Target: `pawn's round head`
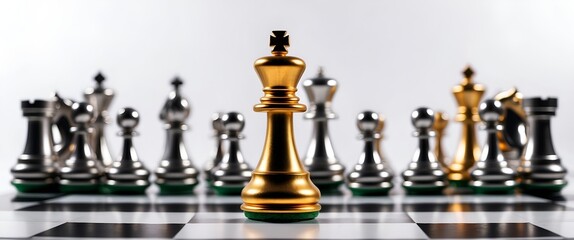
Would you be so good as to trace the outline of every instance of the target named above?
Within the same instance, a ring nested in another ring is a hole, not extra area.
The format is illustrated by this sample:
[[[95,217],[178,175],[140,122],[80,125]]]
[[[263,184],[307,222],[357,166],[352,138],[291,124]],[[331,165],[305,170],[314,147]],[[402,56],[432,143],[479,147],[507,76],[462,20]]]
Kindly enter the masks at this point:
[[[484,121],[497,121],[503,113],[502,105],[501,102],[493,99],[489,99],[482,102],[479,107],[479,112],[480,118]]]
[[[94,110],[93,106],[85,102],[77,102],[72,105],[72,118],[74,122],[78,124],[89,123],[93,120],[94,116]]]
[[[117,117],[117,121],[118,125],[122,128],[126,128],[131,129],[136,127],[139,123],[139,114],[135,109],[128,107],[127,108],[123,108],[118,111]]]
[[[225,131],[229,131],[240,132],[242,131],[245,125],[245,121],[244,117],[241,113],[235,112],[230,112],[222,115],[222,123],[225,130]]]
[[[366,132],[370,131],[372,132],[376,131],[376,130],[380,123],[379,116],[379,114],[375,112],[371,111],[366,111],[359,113],[357,116],[357,125],[358,129],[362,132]]]
[[[429,128],[433,126],[434,120],[434,112],[432,109],[424,107],[420,107],[422,108],[418,108],[412,112],[411,116],[411,120],[414,127],[417,128]]]
[[[220,132],[224,132],[225,130],[223,124],[222,118],[224,114],[225,113],[217,112],[212,114],[212,126],[215,131]]]

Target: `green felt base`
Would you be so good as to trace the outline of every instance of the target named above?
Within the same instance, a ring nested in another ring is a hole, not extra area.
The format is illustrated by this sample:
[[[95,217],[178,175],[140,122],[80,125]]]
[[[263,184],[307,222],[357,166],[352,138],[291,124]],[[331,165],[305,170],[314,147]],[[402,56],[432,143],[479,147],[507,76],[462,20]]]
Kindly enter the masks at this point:
[[[469,181],[465,180],[448,180],[449,186],[457,188],[464,188],[469,187]]]
[[[214,186],[212,185],[211,187],[216,194],[218,195],[222,195],[229,196],[236,195],[236,196],[240,195],[244,187],[243,186],[239,187],[230,187]]]
[[[558,193],[565,187],[566,187],[567,183],[563,183],[565,184],[521,184],[519,185],[522,191],[526,193],[538,194],[553,193]]]
[[[483,194],[487,195],[491,194],[496,195],[504,195],[513,194],[515,191],[515,187],[511,186],[506,186],[492,187],[494,186],[484,187],[470,186],[474,193],[479,194]]]
[[[149,185],[137,186],[121,186],[107,185],[103,185],[101,186],[100,187],[100,192],[106,194],[130,195],[134,195],[145,194],[146,189],[150,186]]]
[[[59,189],[57,184],[32,184],[28,183],[24,184],[20,183],[16,183],[12,182],[12,184],[17,190],[18,191],[24,193],[55,193],[59,192]]]
[[[174,185],[162,184],[157,186],[160,188],[160,194],[165,195],[176,195],[189,194],[193,194],[194,189],[197,184],[189,185]]]
[[[60,185],[59,188],[61,193],[75,193],[79,194],[88,193],[99,193],[99,185]]]
[[[325,193],[334,192],[338,191],[340,186],[345,182],[343,181],[338,181],[340,182],[324,183],[320,184],[316,183],[314,183],[317,188],[322,192],[320,193]]]
[[[349,188],[349,189],[355,197],[356,196],[379,196],[388,195],[389,192],[391,188]]]
[[[319,215],[319,211],[303,213],[271,213],[251,212],[245,211],[244,213],[247,218],[258,221],[278,223],[285,223],[302,221],[314,219]]]
[[[442,193],[445,188],[445,187],[440,186],[424,187],[407,187],[403,186],[403,187],[408,195],[437,195],[442,194]]]

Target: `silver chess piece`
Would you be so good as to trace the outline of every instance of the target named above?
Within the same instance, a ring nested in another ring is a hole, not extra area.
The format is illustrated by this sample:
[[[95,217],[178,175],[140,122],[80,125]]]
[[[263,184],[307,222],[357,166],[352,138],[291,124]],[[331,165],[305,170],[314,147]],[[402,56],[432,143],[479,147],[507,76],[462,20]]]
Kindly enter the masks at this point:
[[[24,115],[28,120],[28,132],[25,147],[23,152],[19,157],[17,163],[11,170],[13,177],[12,183],[19,192],[48,192],[57,190],[56,175],[55,165],[57,158],[53,148],[54,146],[51,129],[52,119],[54,112],[54,104],[52,101],[38,100],[25,100],[20,103]]]
[[[162,109],[160,115],[160,119],[165,122],[167,135],[165,149],[162,159],[158,167],[155,172],[157,178],[155,182],[159,186],[162,193],[170,194],[191,193],[198,182],[197,178],[199,173],[197,169],[192,162],[186,149],[184,143],[183,134],[188,128],[184,121],[189,117],[191,111],[189,102],[181,94],[179,89],[182,82],[179,78],[175,78],[172,82],[174,89],[169,95],[167,100]]]
[[[210,160],[206,161],[204,168],[204,176],[207,181],[211,183],[212,169],[220,163],[223,157],[224,153],[224,141],[222,137],[224,135],[225,131],[222,120],[223,113],[217,112],[212,115],[212,127],[214,131],[214,137],[216,141],[214,152]]]
[[[416,130],[413,135],[418,138],[418,147],[414,154],[414,155],[406,170],[402,173],[403,181],[402,185],[408,194],[439,194],[446,186],[446,176],[431,149],[429,140],[434,134],[432,128],[434,121],[434,112],[428,108],[422,107],[413,111],[411,115],[411,121]]]
[[[490,99],[481,103],[479,107],[479,115],[484,124],[484,129],[487,133],[486,142],[481,152],[480,158],[471,172],[471,179],[470,186],[476,193],[513,193],[516,184],[515,179],[517,174],[510,168],[499,147],[499,141],[497,135],[502,130],[502,126],[499,121],[504,112],[500,102],[492,99]]]
[[[72,154],[70,145],[72,144],[73,134],[71,130],[73,126],[72,115],[72,106],[75,102],[73,100],[61,97],[58,93],[54,92],[52,98],[53,103],[54,101],[54,115],[52,119],[52,130],[52,136],[54,140],[54,150],[58,157],[58,165],[63,163],[63,161],[69,158]]]
[[[92,106],[84,102],[74,103],[72,107],[72,117],[74,124],[72,130],[73,134],[72,153],[71,157],[63,162],[63,166],[59,170],[59,177],[60,191],[68,193],[97,192],[99,190],[99,186],[103,170],[100,162],[95,157],[89,143],[89,132],[92,130],[90,126],[94,116],[94,110]]]
[[[134,108],[126,108],[120,109],[117,115],[117,124],[123,129],[117,134],[123,138],[123,146],[120,157],[116,160],[106,169],[104,175],[105,179],[101,192],[115,194],[132,194],[145,193],[145,191],[150,185],[149,179],[150,173],[140,160],[133,144],[133,138],[139,134],[135,131],[135,127],[139,124],[139,114]]]
[[[114,92],[112,89],[106,88],[103,85],[105,78],[100,72],[95,77],[96,85],[95,87],[86,89],[84,93],[85,100],[94,107],[95,120],[93,124],[93,131],[90,135],[90,143],[93,148],[96,158],[102,162],[103,166],[108,166],[112,163],[113,159],[108,147],[105,135],[105,127],[110,121],[110,117],[108,111],[108,109],[114,97]]]
[[[305,113],[304,117],[313,121],[313,132],[306,155],[303,161],[304,165],[309,172],[313,183],[323,192],[335,190],[344,182],[344,175],[345,167],[339,161],[335,153],[329,133],[328,120],[337,118],[337,115],[331,110],[332,100],[337,89],[338,84],[336,80],[324,76],[322,68],[320,68],[317,76],[313,78],[305,80],[303,85],[310,101],[309,111]]]
[[[541,193],[556,193],[561,191],[567,184],[566,176],[567,171],[561,163],[561,159],[555,151],[552,138],[550,121],[552,117],[556,115],[556,111],[558,106],[558,99],[549,97],[545,99],[538,97],[533,98],[526,98],[523,102],[523,107],[526,112],[528,125],[527,132],[528,139],[521,163],[517,171],[519,176],[520,186],[523,191],[536,194]]]
[[[222,120],[224,131],[222,138],[227,141],[227,150],[218,164],[212,169],[212,181],[211,186],[217,194],[224,195],[239,195],[246,184],[249,183],[253,169],[245,162],[243,155],[240,149],[240,140],[244,138],[244,135],[240,133],[243,131],[245,124],[245,120],[242,114],[235,112],[230,112],[223,115]]]
[[[377,113],[370,111],[365,111],[358,114],[357,119],[357,126],[361,134],[360,139],[364,141],[364,146],[358,162],[347,176],[347,187],[352,191],[353,195],[381,195],[388,194],[389,190],[393,187],[392,181],[394,176],[387,166],[384,163],[375,145],[376,140],[380,138],[380,134],[376,130],[381,122]]]

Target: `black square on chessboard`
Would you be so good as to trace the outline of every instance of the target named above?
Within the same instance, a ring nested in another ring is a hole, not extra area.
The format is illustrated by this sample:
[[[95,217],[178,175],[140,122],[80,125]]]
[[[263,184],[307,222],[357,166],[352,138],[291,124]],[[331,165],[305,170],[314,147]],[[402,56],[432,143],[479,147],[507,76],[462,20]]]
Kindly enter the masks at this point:
[[[458,239],[479,238],[483,239],[496,238],[530,238],[555,237],[562,238],[559,235],[529,223],[418,223],[418,225],[431,239]]]
[[[45,237],[92,238],[173,238],[184,226],[184,224],[136,224],[114,223],[72,223],[68,222],[36,235],[35,237]]]

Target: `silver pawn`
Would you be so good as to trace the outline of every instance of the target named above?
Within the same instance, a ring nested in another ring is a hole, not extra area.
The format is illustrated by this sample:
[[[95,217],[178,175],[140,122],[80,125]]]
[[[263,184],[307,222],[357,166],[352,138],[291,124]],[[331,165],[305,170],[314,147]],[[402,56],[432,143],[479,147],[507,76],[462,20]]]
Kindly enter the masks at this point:
[[[392,180],[394,176],[389,170],[389,169],[384,163],[375,144],[376,140],[380,138],[380,134],[376,131],[380,123],[378,114],[371,111],[365,111],[357,115],[357,126],[361,134],[359,138],[364,141],[364,146],[358,162],[347,176],[347,186],[354,195],[383,195],[388,194],[389,191],[393,186]]]
[[[214,137],[216,140],[216,144],[214,152],[211,159],[207,161],[204,167],[204,176],[207,181],[210,182],[212,178],[212,169],[221,162],[224,154],[224,142],[222,137],[225,132],[223,125],[222,120],[223,113],[217,112],[212,115],[212,127],[214,131]]]
[[[108,109],[114,97],[114,91],[108,88],[104,88],[103,83],[105,77],[99,72],[94,79],[97,83],[96,87],[86,89],[84,93],[85,100],[94,107],[95,119],[93,126],[93,131],[90,135],[90,143],[94,150],[96,159],[100,161],[104,166],[108,166],[112,163],[113,159],[108,147],[105,135],[105,127],[110,121]]]
[[[499,122],[500,117],[504,112],[501,103],[495,100],[486,100],[479,105],[479,115],[484,124],[484,128],[487,133],[486,142],[481,152],[480,158],[471,172],[471,178],[470,187],[477,193],[513,193],[516,185],[515,179],[517,174],[508,166],[508,163],[499,149],[499,143],[497,134],[503,129]]]
[[[429,138],[435,135],[432,129],[434,118],[434,113],[430,108],[421,107],[412,112],[411,117],[412,124],[416,129],[413,135],[418,138],[419,144],[418,148],[415,152],[411,163],[409,163],[408,168],[401,174],[404,180],[402,185],[408,194],[439,194],[446,186],[446,176],[438,162],[434,154],[431,150]]]
[[[17,163],[11,170],[13,177],[12,184],[19,192],[48,192],[57,190],[57,186],[55,177],[55,165],[57,157],[53,149],[54,144],[51,131],[52,117],[54,113],[54,106],[52,101],[36,100],[25,100],[20,103],[24,115],[28,120],[28,132],[25,147],[23,152],[18,159]]]
[[[103,170],[99,161],[97,161],[89,144],[89,137],[88,135],[91,130],[90,125],[94,116],[93,107],[86,103],[83,102],[79,103],[74,103],[72,107],[72,117],[75,127],[71,128],[73,133],[72,156],[64,161],[63,165],[59,171],[59,177],[60,191],[70,193],[94,192],[98,191]]]
[[[165,122],[167,135],[165,149],[163,156],[158,168],[155,171],[156,179],[155,183],[160,187],[160,191],[165,194],[170,194],[191,193],[198,182],[197,178],[199,173],[192,162],[185,147],[183,134],[188,128],[184,121],[190,116],[190,104],[180,93],[179,88],[182,82],[179,78],[175,78],[172,82],[174,89],[169,95],[167,100],[160,114],[160,119]]]
[[[551,194],[558,193],[566,186],[568,182],[566,178],[567,170],[562,164],[561,158],[557,154],[554,148],[551,130],[551,118],[556,115],[558,104],[558,99],[550,97],[545,99],[538,97],[524,99],[523,106],[527,115],[528,126],[527,131],[528,140],[523,154],[521,164],[517,170],[522,191],[535,194]]]
[[[115,194],[132,194],[145,193],[145,191],[150,184],[149,179],[150,173],[140,160],[133,144],[133,137],[138,135],[134,128],[139,124],[139,114],[134,108],[124,108],[119,110],[117,117],[117,124],[123,129],[117,134],[123,138],[123,147],[119,159],[115,160],[105,171],[105,181],[101,192]]]
[[[245,185],[250,181],[253,169],[245,162],[243,155],[240,149],[239,141],[244,138],[244,135],[240,133],[243,131],[245,124],[245,120],[242,114],[235,112],[230,112],[222,116],[222,122],[225,133],[223,134],[222,138],[228,142],[227,146],[227,150],[223,156],[219,164],[214,167],[212,171],[212,187],[217,194],[224,195],[236,195],[240,194]]]
[[[337,115],[331,110],[332,100],[337,88],[338,82],[334,79],[328,78],[324,76],[322,68],[320,68],[317,76],[313,78],[305,80],[303,85],[310,101],[310,106],[309,111],[305,113],[304,117],[313,121],[313,131],[311,140],[305,157],[303,162],[310,175],[312,181],[322,192],[336,190],[344,181],[344,177],[345,167],[339,161],[335,153],[329,134],[328,121],[331,119],[336,119]]]

